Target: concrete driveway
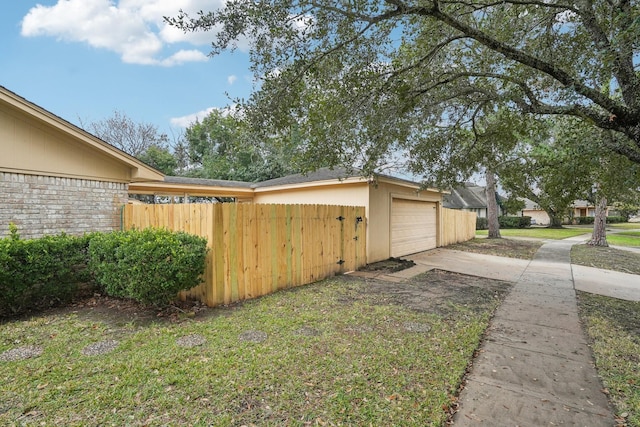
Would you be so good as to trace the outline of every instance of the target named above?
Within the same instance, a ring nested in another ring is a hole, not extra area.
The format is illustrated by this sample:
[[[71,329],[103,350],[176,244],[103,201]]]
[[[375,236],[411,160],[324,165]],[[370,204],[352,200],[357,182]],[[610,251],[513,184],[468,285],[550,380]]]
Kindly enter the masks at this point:
[[[514,282],[518,281],[529,264],[530,260],[525,260],[473,253],[442,248],[440,248],[405,257],[417,263],[415,267],[390,275],[399,278],[408,278],[431,269],[439,269],[458,273]],[[576,290],[633,301],[640,301],[640,275],[636,275],[571,264],[574,286]]]

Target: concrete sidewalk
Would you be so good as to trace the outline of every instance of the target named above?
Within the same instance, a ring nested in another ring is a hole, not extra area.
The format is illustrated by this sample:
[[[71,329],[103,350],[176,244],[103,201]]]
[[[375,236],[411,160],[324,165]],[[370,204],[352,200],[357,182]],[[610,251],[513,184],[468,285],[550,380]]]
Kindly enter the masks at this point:
[[[442,249],[417,254],[410,257],[417,265],[411,269],[391,274],[399,280],[433,268],[515,282],[514,287],[497,311],[487,332],[487,336],[460,396],[460,409],[453,420],[456,426],[484,425],[491,426],[544,426],[561,425],[584,426],[615,426],[613,411],[602,391],[603,387],[594,367],[593,357],[578,317],[574,280],[575,274],[576,284],[592,280],[591,289],[602,293],[604,289],[618,289],[622,273],[604,272],[582,274],[584,269],[570,265],[570,247],[583,240],[582,236],[566,240],[546,242],[538,251],[532,261],[528,261]],[[627,292],[640,298],[640,276],[629,275]]]

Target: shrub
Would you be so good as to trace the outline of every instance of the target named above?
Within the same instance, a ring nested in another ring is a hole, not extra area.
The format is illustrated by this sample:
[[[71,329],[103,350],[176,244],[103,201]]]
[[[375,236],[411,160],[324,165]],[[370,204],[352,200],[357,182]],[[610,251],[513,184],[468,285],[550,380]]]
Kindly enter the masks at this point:
[[[198,285],[205,268],[206,249],[206,239],[181,232],[173,232],[163,229],[143,229],[94,235],[89,244],[90,267],[96,282],[107,295],[133,299],[142,303],[159,306],[166,305],[176,298],[178,292]]]
[[[476,230],[484,230],[488,228],[488,222],[487,218],[476,217]]]
[[[76,293],[79,284],[88,281],[90,277],[86,268],[86,253],[89,237],[76,237],[63,234],[35,239],[21,240],[15,227],[10,226],[11,233],[9,237],[0,239],[0,316],[15,315],[30,310],[45,308],[70,301]]]
[[[514,216],[500,216],[499,219],[500,228],[504,229],[523,228],[531,226],[531,216],[524,216],[520,217]]]
[[[606,222],[609,223],[613,224],[614,223],[623,223],[627,222],[626,218],[622,216],[610,216],[606,218]]]
[[[588,216],[580,216],[575,218],[576,222],[580,225],[584,225],[593,224],[594,222],[594,217]]]

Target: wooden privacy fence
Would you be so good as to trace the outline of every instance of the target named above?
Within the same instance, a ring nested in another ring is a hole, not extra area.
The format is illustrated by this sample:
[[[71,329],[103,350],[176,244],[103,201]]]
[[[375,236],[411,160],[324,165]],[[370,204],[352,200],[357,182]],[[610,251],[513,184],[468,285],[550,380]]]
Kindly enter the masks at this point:
[[[445,246],[470,240],[475,237],[476,221],[476,213],[452,209],[442,208],[442,227],[441,246]]]
[[[154,227],[160,227],[207,237],[209,250],[203,284],[181,294],[181,298],[198,299],[210,307],[265,295],[280,289],[311,283],[336,274],[354,270],[366,264],[365,207],[317,205],[291,205],[218,203],[214,204],[126,205],[123,211],[123,229]]]

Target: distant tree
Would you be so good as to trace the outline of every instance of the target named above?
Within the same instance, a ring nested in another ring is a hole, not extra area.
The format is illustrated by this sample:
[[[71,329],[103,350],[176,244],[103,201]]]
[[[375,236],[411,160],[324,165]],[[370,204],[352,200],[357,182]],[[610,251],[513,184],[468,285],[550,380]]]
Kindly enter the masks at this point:
[[[540,122],[542,131],[533,138],[523,140],[513,154],[512,159],[503,163],[498,172],[503,188],[517,196],[530,199],[540,206],[549,215],[552,227],[561,227],[563,218],[568,215],[570,206],[578,199],[589,200],[597,207],[594,234],[591,243],[600,246],[606,246],[605,218],[607,202],[625,198],[627,194],[632,194],[640,185],[640,165],[633,162],[624,156],[606,151],[601,147],[616,143],[608,139],[618,137],[618,134],[586,124],[582,121],[570,118],[556,118]]]
[[[552,121],[538,122],[538,132],[534,134],[532,138],[523,139],[506,160],[501,163],[497,171],[502,187],[513,196],[528,199],[534,202],[547,213],[550,219],[550,227],[557,228],[562,227],[563,219],[568,215],[570,207],[576,199],[582,199],[593,183],[591,167],[591,160],[578,147],[561,135],[562,129]]]
[[[297,172],[295,159],[298,148],[298,142],[293,134],[281,137],[256,135],[245,120],[237,113],[229,113],[214,109],[209,115],[187,127],[185,135],[185,150],[188,155],[189,163],[185,175],[207,178],[256,182],[278,177]]]
[[[602,155],[601,146],[614,143],[610,140],[620,138],[617,134],[607,130],[595,129],[582,126],[570,134],[575,138],[590,138],[591,146],[583,154],[591,163],[590,173],[593,184],[587,194],[586,199],[596,206],[592,238],[588,243],[595,246],[608,246],[606,235],[606,224],[607,206],[612,203],[619,202],[628,202],[633,203],[638,200],[638,191],[640,187],[640,164],[632,162],[625,157],[614,154]]]
[[[169,151],[166,147],[161,147],[156,145],[152,145],[136,157],[142,161],[160,171],[166,175],[172,176],[177,174],[178,165],[178,161],[175,155]]]
[[[507,198],[500,199],[499,204],[501,208],[506,215],[516,215],[524,209],[526,205],[524,200],[511,196]]]
[[[168,144],[168,139],[167,135],[159,132],[157,126],[150,123],[138,123],[124,113],[115,110],[112,116],[95,122],[91,122],[86,125],[81,121],[81,125],[87,130],[99,138],[127,153],[133,156],[138,157],[153,146],[160,148],[166,148]]]
[[[622,202],[614,202],[612,205],[616,212],[621,216],[628,222],[631,217],[638,214],[640,211],[640,191],[636,191],[635,195],[636,199],[635,202],[628,201]]]

